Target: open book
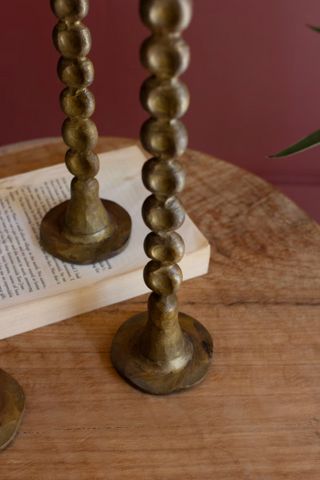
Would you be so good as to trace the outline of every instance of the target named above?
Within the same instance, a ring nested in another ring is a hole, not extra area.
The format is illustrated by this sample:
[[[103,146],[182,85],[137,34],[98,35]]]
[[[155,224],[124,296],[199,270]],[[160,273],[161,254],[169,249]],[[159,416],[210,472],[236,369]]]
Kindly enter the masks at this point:
[[[100,185],[100,196],[120,204],[130,213],[132,220],[132,232],[129,244],[125,251],[112,259],[91,265],[82,266],[65,263],[46,253],[39,244],[39,227],[42,219],[46,212],[59,203],[69,198],[71,175],[63,164],[34,171],[0,180],[0,339],[5,338],[140,295],[149,291],[144,283],[142,273],[144,266],[149,260],[143,249],[144,238],[149,231],[141,218],[141,206],[146,197],[150,194],[144,187],[141,180],[141,168],[146,159],[141,150],[136,146],[99,155],[101,165],[98,177]],[[210,247],[207,241],[187,215],[186,220],[179,232],[184,239],[186,246],[186,254],[180,264],[185,280],[207,273],[210,255]]]

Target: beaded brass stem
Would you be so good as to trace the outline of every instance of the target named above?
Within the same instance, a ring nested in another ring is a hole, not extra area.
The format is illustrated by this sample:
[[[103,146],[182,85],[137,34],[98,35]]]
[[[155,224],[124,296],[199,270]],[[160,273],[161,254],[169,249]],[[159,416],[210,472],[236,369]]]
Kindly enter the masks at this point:
[[[177,264],[184,256],[184,241],[176,231],[184,223],[185,213],[184,208],[177,195],[183,189],[185,182],[184,168],[176,159],[184,153],[187,147],[187,131],[179,119],[186,112],[189,104],[188,88],[178,79],[189,65],[189,47],[181,37],[181,32],[188,26],[192,16],[192,0],[140,0],[140,14],[143,22],[154,32],[141,46],[141,59],[143,66],[153,75],[142,84],[140,99],[143,107],[152,117],[143,124],[141,131],[141,141],[144,148],[154,156],[144,164],[142,174],[143,184],[153,194],[146,199],[142,208],[143,219],[152,232],[146,237],[144,246],[146,254],[152,260],[145,266],[144,277],[146,285],[153,291],[148,300],[148,312],[136,315],[121,326],[114,339],[111,352],[113,363],[119,374],[135,387],[149,394],[166,395],[196,386],[203,380],[209,369],[212,356],[212,339],[207,330],[195,319],[178,311],[178,302],[176,294],[182,284],[182,272]]]
[[[86,57],[91,48],[91,37],[89,29],[80,22],[88,14],[89,0],[51,0],[51,9],[59,21],[53,31],[53,41],[57,50],[61,55],[57,70],[60,81],[68,86],[61,92],[60,99],[61,110],[69,117],[64,121],[62,128],[62,137],[68,148],[65,159],[67,168],[75,176],[71,184],[71,199],[52,209],[44,218],[41,225],[41,241],[44,248],[53,255],[61,259],[72,263],[87,264],[107,259],[119,254],[126,246],[129,240],[131,229],[131,219],[127,212],[116,203],[99,199],[99,184],[95,177],[99,170],[99,158],[92,150],[97,144],[98,134],[95,124],[89,117],[93,114],[95,107],[95,98],[88,88],[94,78],[94,70],[92,62]]]
[[[25,397],[22,388],[14,378],[4,371],[0,369],[0,451],[7,447],[14,438],[19,428],[25,409]]]

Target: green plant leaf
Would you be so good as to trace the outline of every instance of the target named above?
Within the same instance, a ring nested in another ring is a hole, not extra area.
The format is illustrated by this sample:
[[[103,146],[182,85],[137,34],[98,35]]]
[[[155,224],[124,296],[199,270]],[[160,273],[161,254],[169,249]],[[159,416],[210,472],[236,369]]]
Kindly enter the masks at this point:
[[[307,27],[314,31],[318,33],[320,33],[320,29],[319,27],[315,27],[310,25],[307,25]]]
[[[320,144],[320,130],[319,130],[304,138],[298,142],[277,154],[269,156],[269,158],[277,158],[284,157],[296,154],[306,150],[314,147]]]

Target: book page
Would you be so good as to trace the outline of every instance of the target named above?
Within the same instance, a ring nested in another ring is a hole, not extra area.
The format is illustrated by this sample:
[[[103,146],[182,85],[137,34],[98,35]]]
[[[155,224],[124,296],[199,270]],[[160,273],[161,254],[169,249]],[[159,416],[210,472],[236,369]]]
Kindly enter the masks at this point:
[[[141,216],[141,207],[146,197],[150,194],[143,185],[141,179],[141,168],[146,159],[139,147],[132,147],[99,155],[101,164],[98,176],[100,187],[100,197],[117,202],[128,211],[132,219],[132,232],[129,244],[125,251],[110,260],[84,266],[65,263],[44,251],[40,245],[39,236],[40,223],[45,214],[56,205],[70,198],[70,184],[72,176],[63,164],[7,178],[0,180],[0,309],[41,298],[62,293],[101,281],[108,277],[119,275],[132,270],[142,269],[149,260],[143,250],[144,237],[150,232],[145,225]],[[207,244],[206,240],[187,215],[180,232],[186,243],[186,255]],[[183,259],[181,265],[183,270]]]

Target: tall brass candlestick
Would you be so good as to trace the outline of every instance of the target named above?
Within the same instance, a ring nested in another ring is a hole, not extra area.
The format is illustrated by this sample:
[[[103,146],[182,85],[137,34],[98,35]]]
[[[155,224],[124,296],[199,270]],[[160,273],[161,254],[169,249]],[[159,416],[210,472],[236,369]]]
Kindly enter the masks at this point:
[[[25,397],[22,388],[16,380],[7,373],[0,369],[0,451],[7,447],[14,438],[19,428],[25,409]]]
[[[142,176],[144,185],[153,194],[146,199],[142,209],[143,220],[152,231],[146,238],[144,246],[146,254],[152,260],[145,266],[144,277],[147,286],[153,291],[148,300],[148,312],[136,315],[122,325],[114,338],[111,354],[114,365],[121,376],[134,386],[149,394],[166,395],[196,386],[208,373],[212,356],[212,339],[207,330],[195,319],[178,311],[178,302],[176,294],[182,284],[182,272],[177,264],[184,256],[184,242],[180,235],[174,231],[183,225],[185,214],[184,208],[177,195],[183,189],[185,181],[185,171],[176,159],[184,153],[187,147],[187,132],[179,117],[183,116],[189,106],[189,95],[187,87],[177,78],[188,68],[190,56],[188,46],[181,37],[181,32],[188,26],[192,16],[192,0],[140,0],[140,14],[143,22],[154,32],[143,44],[141,50],[142,65],[153,75],[142,84],[140,99],[143,107],[152,117],[142,125],[141,141],[144,148],[154,156],[143,167]]]
[[[95,177],[99,170],[99,157],[91,151],[97,144],[98,134],[95,124],[89,117],[94,113],[95,101],[93,94],[87,89],[94,79],[93,63],[86,57],[91,48],[91,37],[89,29],[80,22],[88,14],[89,0],[50,0],[52,11],[59,20],[53,32],[54,45],[61,55],[57,69],[59,78],[67,87],[61,92],[60,103],[62,111],[69,117],[64,122],[62,128],[63,140],[69,148],[65,158],[67,168],[75,176],[71,184],[71,200],[59,205],[46,214],[42,222],[40,231],[42,245],[51,254],[67,262],[82,264],[87,264],[107,259],[119,254],[126,246],[129,240],[131,229],[131,219],[127,212],[116,203],[99,199],[99,184]]]

